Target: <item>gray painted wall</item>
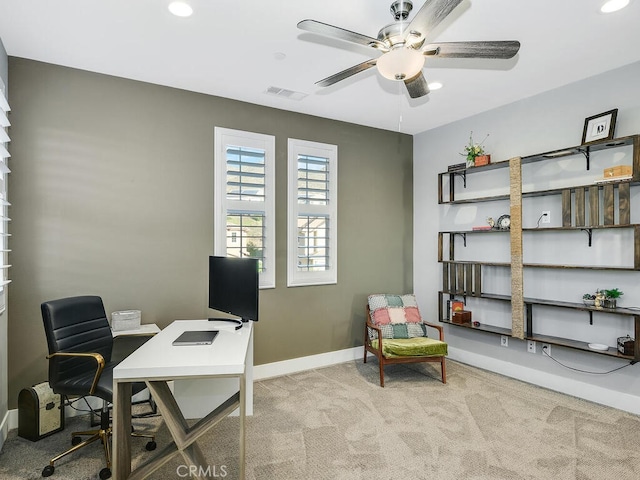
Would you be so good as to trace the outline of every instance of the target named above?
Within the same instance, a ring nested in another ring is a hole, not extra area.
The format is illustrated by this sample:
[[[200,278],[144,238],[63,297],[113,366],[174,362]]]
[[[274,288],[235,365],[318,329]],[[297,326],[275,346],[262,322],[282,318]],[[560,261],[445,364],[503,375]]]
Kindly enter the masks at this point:
[[[17,58],[9,58],[12,117],[11,236],[12,289],[10,301],[9,399],[14,408],[20,388],[46,379],[46,348],[39,306],[45,300],[86,293],[102,295],[107,312],[132,308],[142,309],[143,323],[157,322],[162,328],[175,319],[207,317],[207,257],[213,252],[213,131],[218,126],[276,135],[277,288],[261,291],[260,322],[256,325],[255,360],[257,365],[361,345],[366,295],[373,292],[412,292],[412,203],[412,136],[309,116]],[[338,285],[286,288],[286,146],[288,137],[339,145],[339,196]]]
[[[7,321],[8,315],[6,310],[0,316],[0,426],[1,426],[8,412],[8,370],[7,366],[8,362],[8,347],[7,334],[8,328]],[[0,79],[8,90],[8,59],[6,51],[0,37]],[[0,448],[4,441],[2,430],[0,428]]]
[[[580,144],[585,118],[618,107],[616,137],[640,133],[640,99],[636,80],[640,77],[640,62],[621,68],[414,136],[415,289],[421,303],[435,314],[437,307],[437,292],[441,287],[441,269],[437,261],[437,230],[468,228],[486,223],[484,218],[510,212],[508,202],[490,202],[462,207],[441,206],[437,204],[437,172],[446,171],[447,166],[464,160],[460,155],[472,131],[477,142],[490,134],[484,145],[494,161],[549,151]],[[553,377],[558,385],[546,385],[562,390],[567,384],[563,379],[575,381],[572,394],[588,397],[593,392],[629,403],[640,399],[639,364],[608,375],[591,375],[568,370],[540,354],[526,353],[524,342],[511,338],[509,348],[499,347],[500,337],[450,326],[447,330],[447,339],[450,345],[467,356],[483,362],[483,366],[517,376],[523,371],[527,381],[543,384]],[[633,239],[627,230],[625,239],[622,232],[602,232],[594,238],[594,247],[588,249],[585,235],[579,232],[557,236],[525,236],[525,262],[555,258],[551,263],[572,264],[619,262],[629,264]],[[532,269],[525,274],[525,295],[579,302],[583,293],[599,288],[620,287],[625,293],[619,305],[627,307],[640,306],[640,273],[568,272]],[[583,160],[572,161],[567,159],[535,164],[523,169],[530,186],[541,189],[566,185],[582,175],[603,176],[598,161],[631,164],[628,152],[615,152],[611,159],[599,154],[592,156],[592,174],[585,173]],[[581,340],[614,345],[618,330],[633,333],[630,317],[595,318],[594,325],[589,325],[588,315],[554,309],[548,312],[547,327],[572,329],[565,335],[576,335]],[[552,347],[552,355],[567,365],[595,372],[605,372],[620,366],[625,362],[590,353]],[[482,245],[481,258],[509,261],[508,239],[491,235],[491,240],[472,237],[465,249],[461,243],[455,254],[474,256],[470,252],[474,244]],[[534,227],[541,210],[552,210],[552,223],[561,225],[559,201],[557,197],[526,199],[523,203],[523,226]],[[471,307],[476,320],[495,320],[509,314],[508,309],[485,302]],[[499,184],[508,185],[508,168],[484,180],[476,175],[469,185],[483,184],[489,190]],[[483,283],[509,293],[509,281],[498,273],[484,276]],[[632,223],[640,223],[640,193],[636,186],[632,190]]]

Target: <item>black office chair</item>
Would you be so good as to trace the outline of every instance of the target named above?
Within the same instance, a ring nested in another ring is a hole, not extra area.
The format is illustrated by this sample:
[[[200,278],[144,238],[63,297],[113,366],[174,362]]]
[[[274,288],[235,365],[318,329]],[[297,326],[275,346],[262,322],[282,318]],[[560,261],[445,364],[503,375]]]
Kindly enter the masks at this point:
[[[107,466],[100,471],[99,476],[103,480],[111,477],[111,468],[109,404],[113,397],[113,369],[118,363],[111,360],[113,344],[113,338],[101,298],[97,296],[79,296],[44,302],[41,306],[42,314],[49,352],[49,384],[55,393],[70,397],[95,396],[103,400],[99,430],[72,432],[72,448],[51,459],[48,465],[42,470],[42,477],[48,477],[55,472],[54,462],[71,453],[99,439],[103,444]],[[146,450],[154,450],[156,446],[154,435],[131,434],[151,439],[146,445]],[[145,389],[144,382],[133,385],[133,395]],[[84,440],[80,437],[90,436]]]

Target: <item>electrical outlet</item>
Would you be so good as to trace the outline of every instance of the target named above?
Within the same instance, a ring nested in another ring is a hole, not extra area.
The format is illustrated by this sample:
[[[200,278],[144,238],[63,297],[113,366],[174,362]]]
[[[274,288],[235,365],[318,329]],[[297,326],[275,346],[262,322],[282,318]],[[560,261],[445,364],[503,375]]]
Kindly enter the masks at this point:
[[[527,343],[527,351],[530,353],[536,353],[536,342],[531,340],[528,340]]]
[[[542,214],[541,223],[545,224],[549,224],[550,222],[550,211],[542,211]]]
[[[543,343],[542,345],[542,349],[543,355],[546,355],[551,356],[551,345],[547,343]]]
[[[502,335],[500,341],[500,345],[504,347],[508,347],[508,336],[504,335]]]

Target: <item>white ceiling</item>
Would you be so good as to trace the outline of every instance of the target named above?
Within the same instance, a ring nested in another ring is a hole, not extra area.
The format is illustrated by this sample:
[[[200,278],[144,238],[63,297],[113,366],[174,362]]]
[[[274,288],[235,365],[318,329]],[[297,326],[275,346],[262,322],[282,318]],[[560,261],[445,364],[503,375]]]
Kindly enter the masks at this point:
[[[410,100],[402,83],[383,79],[374,68],[328,88],[315,87],[314,82],[378,55],[375,50],[297,30],[299,20],[310,18],[375,37],[379,29],[394,20],[388,10],[393,0],[188,0],[196,12],[190,18],[178,18],[167,12],[167,0],[0,0],[0,37],[10,55],[200,92],[312,115],[413,134],[640,60],[640,0],[635,0],[623,11],[606,15],[598,11],[604,0],[464,0],[426,40],[432,41],[519,40],[522,46],[518,55],[511,60],[427,59],[424,74],[429,82],[440,81],[446,86],[420,99]],[[264,93],[272,86],[309,94],[301,100],[291,100]],[[422,5],[422,0],[414,0],[414,14]],[[278,53],[286,54],[285,59],[276,59]]]

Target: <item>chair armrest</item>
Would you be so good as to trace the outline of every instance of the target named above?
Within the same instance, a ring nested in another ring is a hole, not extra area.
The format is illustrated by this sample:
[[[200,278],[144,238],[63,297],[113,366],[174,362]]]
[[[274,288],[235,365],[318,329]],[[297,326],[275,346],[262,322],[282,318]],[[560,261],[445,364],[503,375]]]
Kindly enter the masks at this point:
[[[439,339],[440,341],[444,341],[444,330],[442,325],[430,323],[428,322],[423,322],[423,324],[427,326],[435,329],[438,330],[439,334]]]
[[[368,320],[366,322],[366,327],[371,329],[375,331],[377,336],[377,339],[382,339],[382,333],[380,328],[374,325]],[[371,345],[371,340],[367,334],[366,340],[369,345]],[[381,347],[381,344],[379,344],[379,347]]]
[[[62,357],[80,357],[91,358],[95,360],[97,364],[97,367],[93,382],[89,394],[92,395],[95,391],[98,381],[103,370],[105,366],[105,361],[103,356],[99,353],[56,352],[45,357],[48,359],[59,356]]]

